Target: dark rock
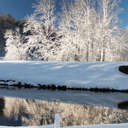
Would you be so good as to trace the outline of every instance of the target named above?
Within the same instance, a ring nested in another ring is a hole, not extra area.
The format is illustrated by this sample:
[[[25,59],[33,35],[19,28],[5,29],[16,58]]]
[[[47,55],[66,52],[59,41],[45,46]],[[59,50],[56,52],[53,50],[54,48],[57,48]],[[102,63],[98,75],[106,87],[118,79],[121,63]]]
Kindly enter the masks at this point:
[[[128,101],[126,101],[118,103],[118,108],[121,109],[128,109]]]
[[[5,99],[4,98],[0,98],[0,116],[3,116],[4,114],[5,103]]]
[[[119,71],[123,73],[128,74],[128,66],[120,66],[119,69]]]
[[[68,88],[64,85],[65,86],[57,86],[57,89],[60,90],[66,91],[67,89]]]

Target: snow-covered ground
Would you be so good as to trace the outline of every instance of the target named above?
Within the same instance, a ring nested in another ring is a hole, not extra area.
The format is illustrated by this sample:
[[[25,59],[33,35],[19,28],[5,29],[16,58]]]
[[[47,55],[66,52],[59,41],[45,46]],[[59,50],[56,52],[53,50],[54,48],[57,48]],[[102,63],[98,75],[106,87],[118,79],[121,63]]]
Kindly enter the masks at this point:
[[[114,125],[110,124],[105,124],[101,125],[94,125],[90,126],[92,125],[88,126],[80,126],[66,127],[62,127],[65,128],[128,128],[128,124],[112,124]]]
[[[28,61],[22,61],[18,62],[12,61],[14,62],[5,61],[1,61],[0,64],[0,80],[16,80],[17,82],[28,83],[35,85],[39,84],[50,85],[55,84],[56,86],[59,85],[66,85],[67,87],[84,88],[97,88],[95,87],[102,88],[125,89],[128,89],[127,82],[128,84],[128,76],[124,74],[119,72],[118,69],[119,65],[128,65],[128,63],[122,62],[117,63],[99,62],[82,63],[78,62],[48,62]]]
[[[94,125],[90,126],[92,125],[88,126],[75,126],[61,127],[54,127],[54,125],[44,126],[36,126],[22,127],[18,127],[17,128],[128,128],[128,124],[127,123],[125,124],[108,124],[98,125]],[[0,128],[16,128],[17,127],[13,127],[9,127],[5,126],[5,127],[4,126],[0,126]]]
[[[128,65],[128,62],[100,62],[87,62],[89,63],[83,62],[50,62],[30,61],[17,61],[19,62],[13,61],[0,61],[0,80],[14,80],[17,82],[19,82],[31,84],[37,86],[38,84],[45,85],[53,85],[53,84],[57,86],[60,85],[65,85],[69,88],[107,88],[120,90],[124,90],[128,89],[128,75],[126,75],[118,71],[118,67],[121,65]],[[8,84],[13,84],[16,82],[10,81],[12,82],[8,82]],[[2,81],[0,83],[1,84],[4,82]]]

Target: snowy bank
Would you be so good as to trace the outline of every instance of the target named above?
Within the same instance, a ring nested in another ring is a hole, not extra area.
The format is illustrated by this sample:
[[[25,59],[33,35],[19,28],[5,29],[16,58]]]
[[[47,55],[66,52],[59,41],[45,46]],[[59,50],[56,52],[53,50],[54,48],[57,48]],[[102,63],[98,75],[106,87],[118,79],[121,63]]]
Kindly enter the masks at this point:
[[[62,127],[65,128],[127,128],[128,126],[128,124],[105,124],[101,125],[96,125],[84,126],[80,126],[66,127]]]
[[[127,123],[125,124],[108,124],[98,125],[94,125],[90,126],[92,125],[88,126],[73,126],[59,127],[54,127],[54,125],[44,126],[35,126],[21,127],[16,127],[19,128],[128,128],[128,124]],[[0,126],[0,128],[17,128],[15,127],[8,127],[10,126],[6,127],[8,126],[3,127],[5,126]]]
[[[68,88],[83,88],[88,89],[93,88],[108,89],[124,90],[128,90],[128,75],[122,73],[118,71],[118,67],[121,65],[128,65],[128,62],[77,62],[50,62],[30,61],[0,61],[0,84],[2,85],[6,84],[13,85],[17,83],[24,85],[24,84],[28,84],[36,86],[45,85],[49,85],[61,86],[65,86]]]

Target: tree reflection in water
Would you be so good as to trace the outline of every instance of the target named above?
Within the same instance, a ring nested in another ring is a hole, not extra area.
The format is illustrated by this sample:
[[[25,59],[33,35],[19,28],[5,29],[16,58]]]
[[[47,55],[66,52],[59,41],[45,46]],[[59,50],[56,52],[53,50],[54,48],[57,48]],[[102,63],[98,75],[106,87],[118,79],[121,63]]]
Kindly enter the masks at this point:
[[[56,113],[58,113],[62,119],[61,125],[63,126],[76,125],[86,125],[93,124],[112,123],[124,123],[128,121],[128,111],[126,110],[121,110],[113,108],[105,107],[92,106],[88,106],[76,104],[71,104],[59,102],[53,102],[36,100],[22,99],[15,98],[11,98],[3,97],[5,98],[0,98],[0,125],[10,125],[14,126],[29,125],[41,125],[52,124],[54,121],[54,117]]]

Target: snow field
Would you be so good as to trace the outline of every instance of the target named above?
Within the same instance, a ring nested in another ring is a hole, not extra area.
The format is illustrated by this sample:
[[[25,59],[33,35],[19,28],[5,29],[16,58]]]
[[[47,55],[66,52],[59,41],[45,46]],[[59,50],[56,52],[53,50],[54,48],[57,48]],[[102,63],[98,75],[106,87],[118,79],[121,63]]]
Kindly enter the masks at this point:
[[[31,61],[1,61],[0,64],[0,84],[4,84],[5,83],[11,85],[16,84],[14,83],[20,82],[23,84],[25,83],[35,85],[33,86],[38,86],[38,84],[45,85],[65,86],[68,88],[88,88],[86,89],[93,88],[106,88],[120,90],[127,90],[128,88],[128,84],[127,86],[128,80],[128,76],[118,71],[118,67],[121,65],[128,65],[128,63],[126,62],[110,62],[112,63],[106,62],[56,62],[51,62]],[[1,80],[5,80],[5,82],[3,81]],[[12,80],[10,81],[7,80]]]

